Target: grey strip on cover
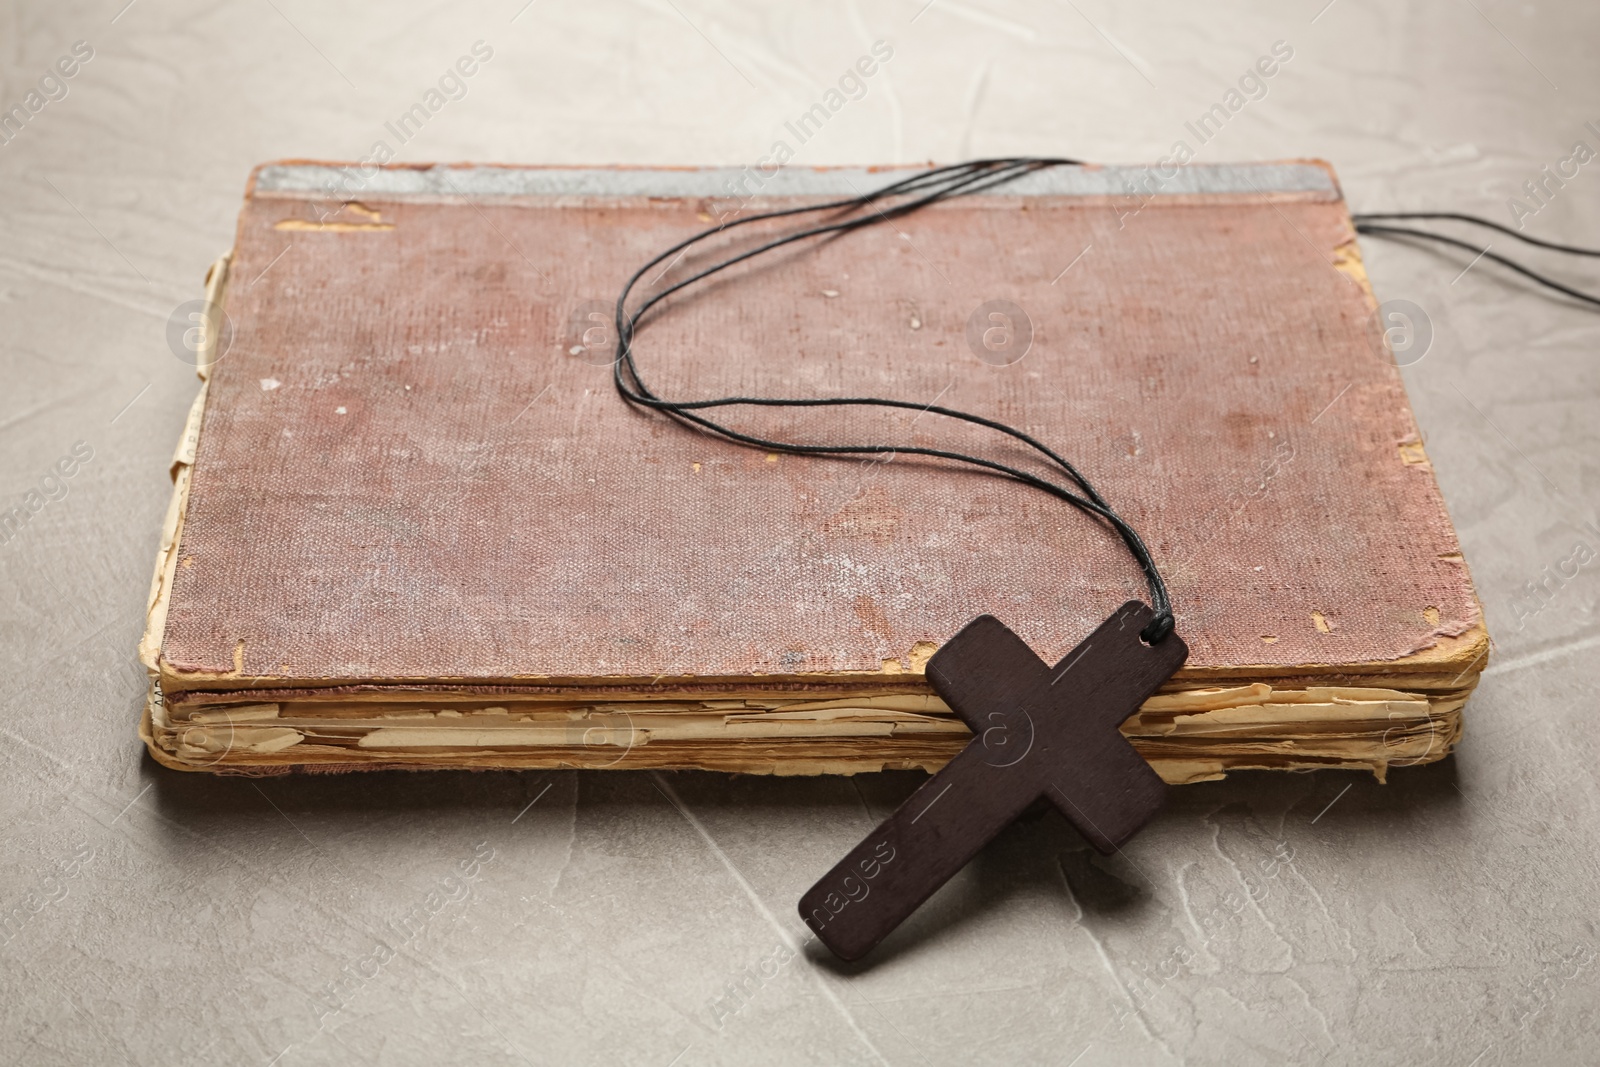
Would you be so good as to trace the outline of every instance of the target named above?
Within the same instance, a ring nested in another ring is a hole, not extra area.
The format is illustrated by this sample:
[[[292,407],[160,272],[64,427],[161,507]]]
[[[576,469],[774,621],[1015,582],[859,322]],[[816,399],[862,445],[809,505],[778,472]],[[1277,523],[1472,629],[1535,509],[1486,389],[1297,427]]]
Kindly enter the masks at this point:
[[[912,168],[877,169],[787,167],[767,177],[755,168],[716,167],[675,169],[631,168],[506,167],[473,165],[386,168],[295,163],[266,165],[257,172],[256,192],[311,193],[333,197],[382,196],[647,196],[662,197],[847,196],[864,193],[915,173]],[[1271,163],[1057,167],[1029,174],[988,191],[998,195],[1127,195],[1317,193],[1336,198],[1338,191],[1329,171],[1308,162]]]

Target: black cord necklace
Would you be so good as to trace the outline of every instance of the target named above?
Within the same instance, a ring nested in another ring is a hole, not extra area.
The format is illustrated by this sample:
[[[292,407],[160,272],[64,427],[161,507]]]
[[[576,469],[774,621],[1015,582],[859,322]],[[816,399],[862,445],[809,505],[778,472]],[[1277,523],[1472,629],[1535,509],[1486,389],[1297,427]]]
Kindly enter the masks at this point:
[[[1546,241],[1523,234],[1507,226],[1473,215],[1451,212],[1403,212],[1399,213],[1368,213],[1352,215],[1352,220],[1358,233],[1391,238],[1415,238],[1437,242],[1472,252],[1504,266],[1552,290],[1599,307],[1600,297],[1567,286],[1488,249],[1479,249],[1471,243],[1441,233],[1387,224],[1392,220],[1445,220],[1462,222],[1499,231],[1527,244],[1570,255],[1600,257],[1600,251]]]
[[[1078,160],[1046,158],[1011,158],[974,161],[932,169],[860,196],[808,206],[758,214],[707,229],[667,249],[642,266],[625,284],[616,304],[617,354],[613,369],[616,388],[628,402],[654,410],[734,442],[771,451],[808,455],[912,454],[954,461],[992,472],[1042,490],[1110,524],[1138,563],[1148,583],[1154,615],[1140,633],[1145,643],[1162,641],[1173,629],[1172,605],[1164,582],[1143,540],[1071,463],[1034,437],[996,420],[946,407],[876,397],[792,398],[734,396],[692,401],[669,400],[656,395],[643,381],[634,358],[633,341],[643,318],[667,297],[729,267],[794,242],[883,223],[948,198],[980,192],[1030,172],[1057,166],[1082,166]],[[697,412],[732,406],[794,407],[867,406],[915,410],[959,420],[1003,433],[1037,451],[1071,481],[1063,484],[997,461],[947,449],[876,444],[805,444],[775,440],[737,431]],[[821,212],[837,212],[836,220],[789,233],[708,266],[646,298],[630,313],[627,299],[646,272],[700,242],[737,227],[767,220]]]
[[[848,960],[867,953],[1027,806],[1045,797],[1102,853],[1115,850],[1159,809],[1166,787],[1120,732],[1119,726],[1185,662],[1188,646],[1176,633],[1166,586],[1141,538],[1072,464],[1035,438],[1003,423],[959,410],[876,397],[794,398],[734,396],[684,401],[665,399],[646,386],[635,361],[634,340],[645,317],[668,297],[725,269],[790,244],[882,223],[945,199],[977,193],[1043,168],[1083,165],[1067,158],[1007,158],[975,161],[927,170],[862,196],[754,215],[705,230],[661,252],[630,278],[617,299],[614,385],[626,401],[738,444],[777,452],[821,456],[909,454],[953,461],[1036,487],[1101,520],[1116,531],[1145,574],[1152,606],[1130,600],[1053,667],[1042,662],[1023,641],[992,616],[979,616],[943,645],[924,666],[927,683],[973,731],[973,740],[805,894],[800,903],[801,918],[833,952]],[[801,407],[850,406],[918,410],[994,430],[1030,447],[1066,478],[1061,481],[971,454],[938,448],[860,443],[799,443],[766,438],[731,428],[703,413],[719,407]],[[830,212],[828,221],[798,229],[716,262],[628,307],[629,297],[646,272],[719,234],[754,222]],[[1442,219],[1489,227],[1550,251],[1593,256],[1600,252],[1540,241],[1478,217],[1449,213],[1355,215],[1357,231],[1377,236],[1419,238],[1478,252],[1471,244],[1448,235],[1389,224],[1394,220]],[[1480,254],[1556,291],[1600,306],[1600,299],[1566,286],[1485,249]]]
[[[953,461],[989,471],[1042,490],[1106,522],[1116,531],[1142,570],[1149,588],[1154,616],[1140,635],[1148,643],[1160,642],[1174,627],[1167,588],[1143,540],[1071,463],[1034,437],[996,420],[941,406],[877,397],[795,398],[733,396],[691,401],[670,400],[657,395],[644,382],[634,358],[633,342],[643,319],[667,297],[732,266],[792,243],[884,223],[945,199],[980,192],[1034,171],[1059,166],[1083,166],[1083,162],[1066,158],[1020,157],[980,160],[934,168],[863,195],[807,206],[756,214],[707,229],[668,248],[639,268],[623,287],[616,304],[617,349],[613,369],[614,384],[623,399],[742,445],[793,454],[814,455],[912,454]],[[876,444],[807,444],[776,440],[738,431],[697,412],[735,406],[789,407],[870,406],[928,412],[1001,432],[1037,451],[1070,480],[1069,486],[997,461],[947,449]],[[626,303],[642,277],[652,268],[719,234],[756,222],[833,211],[836,220],[788,233],[710,265],[644,299],[630,313]],[[1428,240],[1475,252],[1555,291],[1600,307],[1600,298],[1565,285],[1500,255],[1445,234],[1389,224],[1397,220],[1450,220],[1491,228],[1531,245],[1567,254],[1600,257],[1600,251],[1541,240],[1477,216],[1450,212],[1361,213],[1351,217],[1358,234]]]

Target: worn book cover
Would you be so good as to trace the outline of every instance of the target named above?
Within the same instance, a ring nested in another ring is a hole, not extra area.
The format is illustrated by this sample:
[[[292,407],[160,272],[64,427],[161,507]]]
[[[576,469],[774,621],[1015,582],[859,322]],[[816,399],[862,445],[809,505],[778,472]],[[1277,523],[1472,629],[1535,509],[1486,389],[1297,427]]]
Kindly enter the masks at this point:
[[[215,315],[197,399],[180,443],[142,653],[153,683],[141,733],[156,759],[174,768],[249,773],[389,767],[687,767],[800,775],[942,765],[971,737],[924,681],[927,657],[978,613],[993,613],[1051,662],[1144,586],[1114,533],[1023,484],[905,456],[857,461],[756,453],[626,406],[612,389],[612,305],[623,281],[657,252],[725,217],[868,192],[906,170],[789,168],[755,185],[721,169],[382,167],[286,162],[252,175],[233,249],[207,280]],[[1071,459],[1145,538],[1169,583],[1190,661],[1122,729],[1168,782],[1201,781],[1237,769],[1389,768],[1441,759],[1459,736],[1462,707],[1487,659],[1487,637],[1469,575],[1380,326],[1346,207],[1331,167],[1304,162],[1188,167],[1155,180],[1144,167],[1059,168],[732,271],[663,307],[636,345],[642,372],[661,395],[882,396],[962,409],[1018,426]],[[738,424],[779,439],[898,441],[1029,462],[996,436],[925,412],[741,411]],[[646,283],[668,285],[701,262],[688,256]]]

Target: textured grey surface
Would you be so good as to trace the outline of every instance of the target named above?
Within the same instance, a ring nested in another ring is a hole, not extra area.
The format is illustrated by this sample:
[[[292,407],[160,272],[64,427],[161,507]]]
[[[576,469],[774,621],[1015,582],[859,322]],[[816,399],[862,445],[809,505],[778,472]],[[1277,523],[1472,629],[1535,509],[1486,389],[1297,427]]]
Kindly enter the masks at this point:
[[[296,0],[223,4],[116,0],[0,8],[0,104],[17,103],[80,38],[95,54],[0,152],[0,417],[7,507],[33,488],[56,495],[4,546],[0,1058],[17,1064],[1077,1063],[1565,1064],[1595,1062],[1600,826],[1595,770],[1597,395],[1600,318],[1504,281],[1487,262],[1369,241],[1363,245],[1379,296],[1414,300],[1431,318],[1432,348],[1405,376],[1498,642],[1455,759],[1377,783],[1349,776],[1250,777],[1185,789],[1119,859],[1101,862],[1054,815],[1013,828],[894,937],[870,966],[842,969],[801,948],[792,902],[918,779],[746,780],[691,774],[384,775],[243,781],[170,774],[150,764],[132,735],[141,684],[132,656],[168,486],[165,467],[196,383],[166,342],[167,320],[226,246],[249,167],[282,157],[358,159],[479,38],[494,54],[397,154],[401,160],[754,165],[878,38],[895,53],[793,156],[798,165],[909,161],[1030,152],[1115,161],[1156,160],[1185,138],[1205,161],[1327,157],[1357,208],[1459,208],[1509,220],[1507,198],[1582,141],[1600,148],[1599,8],[1473,0],[1227,6],[920,2],[802,5],[551,0],[339,7]],[[1526,223],[1531,234],[1600,241],[1600,163],[1587,164]],[[1203,146],[1186,129],[1280,39],[1295,55]],[[94,456],[63,483],[43,480],[80,439]]]

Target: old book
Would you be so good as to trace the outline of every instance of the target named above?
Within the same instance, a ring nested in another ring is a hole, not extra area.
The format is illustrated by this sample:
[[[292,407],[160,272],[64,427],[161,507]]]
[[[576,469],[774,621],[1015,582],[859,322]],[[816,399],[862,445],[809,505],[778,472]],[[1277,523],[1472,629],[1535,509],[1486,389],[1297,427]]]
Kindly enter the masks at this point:
[[[977,613],[994,613],[1047,659],[1061,655],[1143,585],[1120,542],[1084,515],[1015,482],[905,458],[863,463],[750,452],[627,407],[612,390],[610,309],[622,280],[655,253],[722,215],[862,192],[891,179],[883,170],[790,168],[755,185],[728,171],[457,166],[373,168],[282,162],[253,174],[232,253],[211,272],[207,295],[227,311],[173,467],[175,483],[141,651],[153,682],[141,733],[156,759],[174,768],[255,773],[373,768],[654,767],[813,775],[942,765],[970,736],[923,679],[927,657]],[[1341,191],[1324,163],[1226,166],[1056,169],[745,269],[667,306],[637,345],[646,378],[666,397],[879,395],[956,407],[1023,427],[1072,459],[1146,538],[1170,583],[1189,663],[1122,728],[1168,782],[1214,779],[1232,769],[1393,768],[1448,754],[1489,647],[1471,580],[1381,331]],[[938,444],[1027,463],[1003,442],[935,415],[812,409],[734,414],[770,436]],[[670,263],[659,285],[694,267]]]

